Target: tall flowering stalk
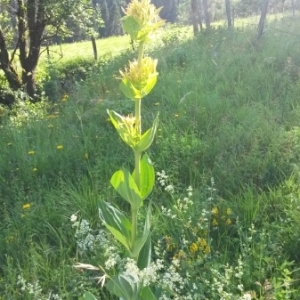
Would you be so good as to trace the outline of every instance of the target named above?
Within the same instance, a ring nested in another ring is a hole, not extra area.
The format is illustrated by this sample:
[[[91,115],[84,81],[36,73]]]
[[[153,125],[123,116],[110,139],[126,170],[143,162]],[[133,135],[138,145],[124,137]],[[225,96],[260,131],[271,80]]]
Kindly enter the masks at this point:
[[[129,63],[125,70],[120,71],[121,79],[120,88],[124,95],[135,103],[135,110],[133,114],[128,116],[123,116],[112,110],[107,110],[112,123],[123,141],[132,148],[134,154],[135,166],[133,173],[126,169],[121,169],[114,173],[110,181],[114,189],[131,205],[131,221],[120,211],[108,202],[101,202],[99,206],[100,217],[107,228],[113,235],[127,250],[127,257],[134,260],[140,270],[150,266],[151,258],[151,211],[149,203],[143,231],[138,228],[139,209],[143,206],[144,201],[152,191],[155,181],[155,172],[148,155],[144,153],[152,144],[158,125],[158,115],[154,121],[152,127],[143,133],[142,129],[141,106],[141,100],[150,93],[157,81],[158,74],[156,70],[157,60],[144,56],[144,46],[151,36],[163,23],[159,16],[159,10],[147,0],[133,0],[124,11],[125,15],[121,20],[125,31],[130,35],[131,39],[139,43],[137,59]],[[132,300],[142,299],[147,300],[156,299],[150,288],[144,285],[134,274],[121,273],[108,281],[106,288],[121,299]]]

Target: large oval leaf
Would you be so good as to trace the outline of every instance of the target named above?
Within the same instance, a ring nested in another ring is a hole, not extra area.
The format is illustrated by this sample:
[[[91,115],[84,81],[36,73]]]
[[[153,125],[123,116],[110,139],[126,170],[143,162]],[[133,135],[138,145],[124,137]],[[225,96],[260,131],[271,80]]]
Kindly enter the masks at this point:
[[[140,140],[135,147],[134,147],[136,151],[142,152],[148,149],[152,143],[156,133],[158,127],[159,119],[159,115],[158,113],[153,123],[152,127],[143,134]]]
[[[155,173],[154,168],[150,159],[147,154],[144,154],[140,162],[140,177],[139,175],[140,181],[140,188],[139,190],[142,200],[146,199],[151,192],[154,186],[155,180]],[[133,178],[135,178],[135,170],[132,175]]]
[[[127,274],[120,274],[110,279],[105,286],[110,292],[118,297],[121,297],[126,300],[139,300],[139,293],[141,289],[141,284],[138,278],[135,276]]]
[[[139,190],[133,177],[128,170],[124,169],[123,169],[114,173],[110,181],[110,182],[116,191],[127,201],[131,204],[132,209],[137,209],[142,206],[142,197]]]
[[[99,205],[99,214],[100,218],[104,223],[107,228],[114,236],[119,242],[123,244],[128,251],[131,251],[131,228],[132,230],[131,222],[126,218],[124,214],[117,209],[113,207],[109,202],[101,201]]]

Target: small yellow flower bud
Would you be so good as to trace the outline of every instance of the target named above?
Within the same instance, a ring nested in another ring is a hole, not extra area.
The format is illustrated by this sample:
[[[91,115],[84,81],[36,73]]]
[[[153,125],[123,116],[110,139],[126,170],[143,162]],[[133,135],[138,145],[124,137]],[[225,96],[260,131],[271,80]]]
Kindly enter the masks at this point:
[[[232,221],[228,218],[225,223],[226,223],[227,227],[228,226],[232,224]]]
[[[218,213],[219,212],[217,207],[213,207],[211,211],[212,215],[217,215]]]
[[[25,210],[26,209],[28,209],[32,206],[28,203],[25,204],[21,207]]]
[[[213,219],[212,224],[214,226],[218,226],[218,221],[215,219]]]

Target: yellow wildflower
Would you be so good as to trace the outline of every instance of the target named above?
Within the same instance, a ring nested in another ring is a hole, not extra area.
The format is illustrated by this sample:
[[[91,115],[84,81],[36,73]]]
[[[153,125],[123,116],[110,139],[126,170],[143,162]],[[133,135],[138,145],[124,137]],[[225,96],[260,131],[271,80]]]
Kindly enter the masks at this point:
[[[62,102],[66,102],[67,101],[69,96],[67,96],[69,95],[65,93],[62,98],[61,100]]]
[[[228,218],[227,217],[225,224],[229,226],[230,225],[232,224],[232,221]]]
[[[184,251],[183,250],[179,250],[174,256],[173,259],[179,259],[177,260],[184,259],[186,258],[186,255]]]
[[[176,246],[175,243],[172,242],[172,237],[171,237],[167,235],[165,236],[166,246],[166,250],[170,252],[174,250]]]
[[[166,234],[165,239],[166,243],[169,244],[172,242],[172,237],[171,237],[167,235]]]
[[[195,254],[198,250],[199,249],[197,244],[196,243],[192,243],[189,248],[190,252],[193,254]]]
[[[34,169],[33,167],[33,172],[35,172],[39,170],[35,167]]]
[[[176,244],[174,243],[170,244],[168,244],[166,248],[167,251],[170,252],[171,252],[176,248]]]
[[[26,209],[28,209],[32,206],[28,203],[25,204],[21,207],[25,210]]]
[[[34,155],[35,153],[35,151],[31,150],[32,151],[28,151],[29,156],[30,155]]]
[[[231,214],[231,209],[229,208],[226,209],[226,214],[229,215]]]
[[[206,247],[207,246],[207,242],[206,239],[200,238],[198,238],[197,243],[202,249]]]
[[[218,226],[218,221],[215,219],[213,219],[212,224],[214,226]]]
[[[57,148],[58,150],[62,150],[63,148],[63,146],[62,145],[58,145]]]
[[[203,249],[202,250],[204,254],[206,254],[210,253],[210,246],[208,245]]]
[[[213,207],[211,211],[211,212],[213,215],[217,215],[219,212],[217,207]]]

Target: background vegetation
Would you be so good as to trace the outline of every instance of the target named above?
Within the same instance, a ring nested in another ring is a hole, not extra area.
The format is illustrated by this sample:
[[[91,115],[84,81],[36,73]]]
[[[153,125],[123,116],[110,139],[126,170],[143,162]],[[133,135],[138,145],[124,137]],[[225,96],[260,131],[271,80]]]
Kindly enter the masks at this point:
[[[237,20],[234,30],[226,30],[222,21],[193,38],[192,28],[167,26],[156,40],[156,45],[146,50],[154,57],[158,57],[159,81],[153,93],[143,101],[145,128],[160,110],[159,133],[149,154],[159,172],[157,185],[151,197],[154,207],[154,258],[161,258],[170,263],[175,256],[181,260],[182,279],[190,274],[189,282],[197,284],[200,299],[236,299],[243,294],[240,287],[254,299],[299,299],[300,195],[299,151],[300,143],[299,112],[300,76],[300,33],[299,13],[294,17],[289,12],[269,18],[263,39],[256,41],[257,17]],[[94,279],[96,273],[72,267],[77,261],[103,265],[107,259],[100,241],[93,240],[94,247],[84,246],[89,234],[95,237],[99,234],[98,200],[110,200],[121,206],[120,200],[109,185],[110,175],[125,162],[131,165],[129,149],[125,149],[107,118],[106,109],[111,108],[125,114],[132,110],[133,103],[124,99],[118,89],[118,71],[135,54],[127,36],[98,41],[99,59],[96,63],[90,55],[78,55],[87,44],[77,43],[53,47],[49,58],[42,56],[37,74],[38,87],[42,96],[38,103],[32,104],[23,92],[18,92],[16,104],[10,108],[1,106],[0,165],[0,299],[78,299],[85,290],[90,290],[101,299],[110,299]],[[74,213],[80,221],[88,220],[88,227],[80,232],[70,219]],[[194,190],[187,205],[186,190],[190,185]],[[188,12],[182,10],[177,6],[176,20]],[[271,7],[275,12],[279,4],[273,0]],[[240,1],[237,6],[250,5],[249,1]],[[247,15],[252,14],[251,10],[240,8]],[[1,88],[6,86],[5,79],[1,79]],[[168,177],[161,181],[163,170]],[[166,186],[173,186],[174,192],[170,191]],[[203,239],[210,247],[205,249]],[[202,244],[196,244],[200,237]]]

